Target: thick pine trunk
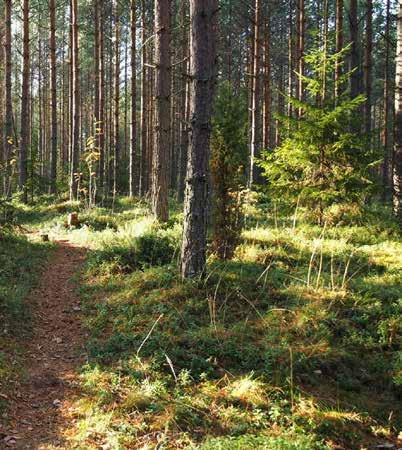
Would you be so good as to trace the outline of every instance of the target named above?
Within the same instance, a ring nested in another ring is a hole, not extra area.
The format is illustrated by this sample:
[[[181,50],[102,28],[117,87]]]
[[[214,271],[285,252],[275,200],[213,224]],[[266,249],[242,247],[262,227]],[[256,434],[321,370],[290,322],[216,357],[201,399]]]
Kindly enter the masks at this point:
[[[397,43],[396,66],[396,79],[395,84],[396,88],[395,99],[395,136],[393,160],[393,210],[396,217],[401,218],[402,216],[402,0],[399,0],[399,6],[397,28]]]
[[[171,15],[171,0],[155,0],[155,63],[156,67],[155,76],[155,108],[154,151],[152,177],[152,202],[153,212],[156,219],[163,222],[168,220],[168,187],[170,136],[170,119],[171,109],[170,105],[171,71],[170,53],[171,33],[170,29]]]
[[[190,67],[191,84],[190,95],[190,136],[184,209],[184,225],[181,258],[181,273],[184,278],[193,277],[205,273],[206,259],[207,208],[208,202],[208,171],[209,143],[213,100],[216,72],[216,25],[217,0],[190,0],[190,14],[191,18]]]

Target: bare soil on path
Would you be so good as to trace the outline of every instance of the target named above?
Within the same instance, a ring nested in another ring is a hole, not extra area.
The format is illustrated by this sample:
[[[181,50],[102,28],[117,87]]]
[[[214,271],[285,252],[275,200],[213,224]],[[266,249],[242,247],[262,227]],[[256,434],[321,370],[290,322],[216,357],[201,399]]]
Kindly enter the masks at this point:
[[[73,421],[71,404],[79,394],[77,372],[80,366],[86,362],[86,335],[80,317],[80,303],[73,280],[74,275],[79,271],[85,259],[86,249],[75,246],[67,241],[57,241],[57,247],[37,287],[32,291],[26,301],[32,313],[32,333],[26,342],[22,364],[24,368],[23,375],[12,392],[5,425],[0,429],[0,449],[28,449],[32,450],[69,449],[66,439],[66,430],[71,427]]]

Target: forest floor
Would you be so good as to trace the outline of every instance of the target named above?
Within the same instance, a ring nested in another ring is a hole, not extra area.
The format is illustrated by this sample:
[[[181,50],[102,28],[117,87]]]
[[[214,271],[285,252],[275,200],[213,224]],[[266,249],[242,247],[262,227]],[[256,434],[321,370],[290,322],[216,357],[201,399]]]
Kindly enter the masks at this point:
[[[155,224],[146,203],[120,198],[112,207],[99,207],[89,210],[82,205],[45,198],[32,207],[16,204],[15,219],[33,234],[10,233],[0,237],[0,322],[5,324],[0,336],[0,449],[150,450],[154,449],[223,450],[353,450],[400,447],[402,367],[401,337],[402,247],[401,232],[387,211],[373,207],[362,214],[353,210],[335,211],[324,230],[309,222],[308,216],[288,214],[272,216],[270,205],[258,204],[248,209],[245,229],[233,260],[224,262],[209,257],[207,278],[182,282],[177,271],[182,216],[180,206],[171,203],[171,219],[164,225]],[[70,230],[65,227],[67,212],[79,211],[80,225]],[[47,233],[53,244],[39,242],[39,233]]]
[[[25,344],[23,356],[20,361],[23,372],[10,395],[10,404],[7,427],[0,429],[3,444],[7,447],[19,449],[42,449],[65,448],[63,434],[66,424],[70,424],[71,403],[77,395],[77,370],[86,362],[85,343],[85,333],[79,316],[80,302],[71,279],[83,263],[85,256],[85,250],[66,241],[56,241],[57,246],[41,277],[39,284],[27,297],[26,304],[32,313],[31,320],[32,332]]]

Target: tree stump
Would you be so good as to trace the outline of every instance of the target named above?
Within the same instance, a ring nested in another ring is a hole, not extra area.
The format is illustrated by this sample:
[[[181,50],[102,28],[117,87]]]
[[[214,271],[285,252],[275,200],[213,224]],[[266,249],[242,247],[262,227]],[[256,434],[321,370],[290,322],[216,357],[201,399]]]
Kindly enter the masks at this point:
[[[71,227],[78,226],[79,224],[78,214],[77,212],[73,212],[73,213],[68,214],[68,218],[67,223],[69,227]]]

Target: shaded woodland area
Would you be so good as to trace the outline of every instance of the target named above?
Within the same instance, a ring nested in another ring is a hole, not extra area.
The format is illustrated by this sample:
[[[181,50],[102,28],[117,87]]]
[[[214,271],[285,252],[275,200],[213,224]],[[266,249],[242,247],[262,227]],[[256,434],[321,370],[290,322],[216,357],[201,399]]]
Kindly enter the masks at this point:
[[[0,0],[0,448],[65,449],[319,450],[397,448],[401,445],[402,153],[402,0]]]

